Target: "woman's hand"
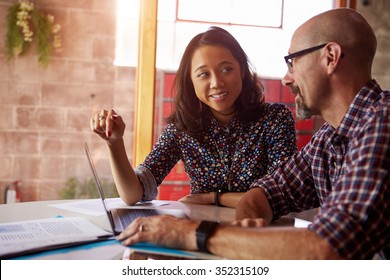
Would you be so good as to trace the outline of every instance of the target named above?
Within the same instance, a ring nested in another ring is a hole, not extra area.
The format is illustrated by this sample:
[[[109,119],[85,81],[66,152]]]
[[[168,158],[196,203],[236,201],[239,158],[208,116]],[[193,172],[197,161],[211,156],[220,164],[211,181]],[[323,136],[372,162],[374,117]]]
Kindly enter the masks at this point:
[[[116,239],[122,242],[123,245],[131,245],[140,242],[149,242],[163,246],[173,248],[177,248],[189,250],[197,250],[195,231],[199,224],[199,221],[192,221],[188,219],[183,219],[168,215],[160,215],[154,216],[138,218],[131,223]]]
[[[90,126],[92,131],[100,137],[105,140],[109,142],[114,142],[118,139],[122,139],[124,132],[125,128],[125,124],[121,116],[116,113],[113,109],[109,110],[103,110],[91,117],[90,122]]]
[[[191,194],[190,194],[179,199],[178,201],[180,202],[197,204],[201,204],[205,205],[210,204],[214,204],[214,192],[207,192],[209,193]]]

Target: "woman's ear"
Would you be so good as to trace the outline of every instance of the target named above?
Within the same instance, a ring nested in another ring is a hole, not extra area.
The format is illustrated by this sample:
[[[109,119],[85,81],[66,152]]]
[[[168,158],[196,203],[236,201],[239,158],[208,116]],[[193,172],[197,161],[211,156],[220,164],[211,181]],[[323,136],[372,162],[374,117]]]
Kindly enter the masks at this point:
[[[329,42],[331,43],[328,43],[325,50],[326,52],[327,65],[328,69],[328,74],[332,74],[336,69],[338,66],[340,62],[340,61],[344,55],[342,52],[341,46],[338,44],[333,42]]]

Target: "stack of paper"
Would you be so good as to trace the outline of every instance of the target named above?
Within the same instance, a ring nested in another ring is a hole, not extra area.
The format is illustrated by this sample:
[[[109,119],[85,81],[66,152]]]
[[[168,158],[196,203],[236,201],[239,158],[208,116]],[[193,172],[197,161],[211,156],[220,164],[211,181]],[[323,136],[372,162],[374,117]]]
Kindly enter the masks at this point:
[[[26,254],[57,248],[66,247],[106,239],[113,236],[112,233],[106,231],[95,225],[86,218],[78,217],[71,217],[69,218],[53,218],[0,224],[0,258],[4,259]]]

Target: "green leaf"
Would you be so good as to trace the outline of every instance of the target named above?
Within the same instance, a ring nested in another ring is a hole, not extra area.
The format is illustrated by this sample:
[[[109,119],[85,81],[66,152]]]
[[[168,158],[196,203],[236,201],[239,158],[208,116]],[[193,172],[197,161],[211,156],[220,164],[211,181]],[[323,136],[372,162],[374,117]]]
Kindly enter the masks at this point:
[[[19,9],[19,2],[9,8],[7,16],[7,22],[6,45],[6,54],[8,59],[12,59],[16,56],[24,53],[25,50],[28,45],[24,40],[23,35],[19,26],[17,26],[17,13]]]
[[[32,14],[32,21],[35,28],[35,35],[37,40],[37,44],[38,60],[42,66],[47,67],[50,60],[50,56],[52,48],[50,38],[51,40],[51,33],[52,25],[49,21],[47,17],[39,12],[35,9]]]
[[[58,39],[59,37],[58,30],[53,35],[53,30],[54,24],[53,20],[49,20],[49,15],[43,14],[35,7],[27,12],[31,16],[28,20],[29,28],[33,31],[31,39],[36,41],[36,48],[38,55],[38,61],[45,69],[50,61],[51,54],[54,48],[53,45],[54,36]],[[17,25],[18,21],[18,14],[21,10],[21,3],[17,3],[9,8],[7,16],[7,30],[5,43],[6,45],[6,55],[9,60],[25,53],[30,44],[30,41],[25,41],[22,27]],[[30,3],[29,1],[25,1]]]

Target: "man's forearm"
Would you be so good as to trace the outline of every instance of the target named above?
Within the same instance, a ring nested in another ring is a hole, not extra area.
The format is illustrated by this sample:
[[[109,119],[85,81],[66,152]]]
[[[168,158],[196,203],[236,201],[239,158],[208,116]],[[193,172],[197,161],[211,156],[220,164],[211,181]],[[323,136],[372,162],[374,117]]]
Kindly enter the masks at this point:
[[[340,258],[333,250],[328,243],[313,232],[307,229],[271,227],[257,228],[246,228],[230,226],[221,226],[217,228],[212,236],[208,239],[207,244],[208,250],[213,254],[232,259],[336,259]]]

